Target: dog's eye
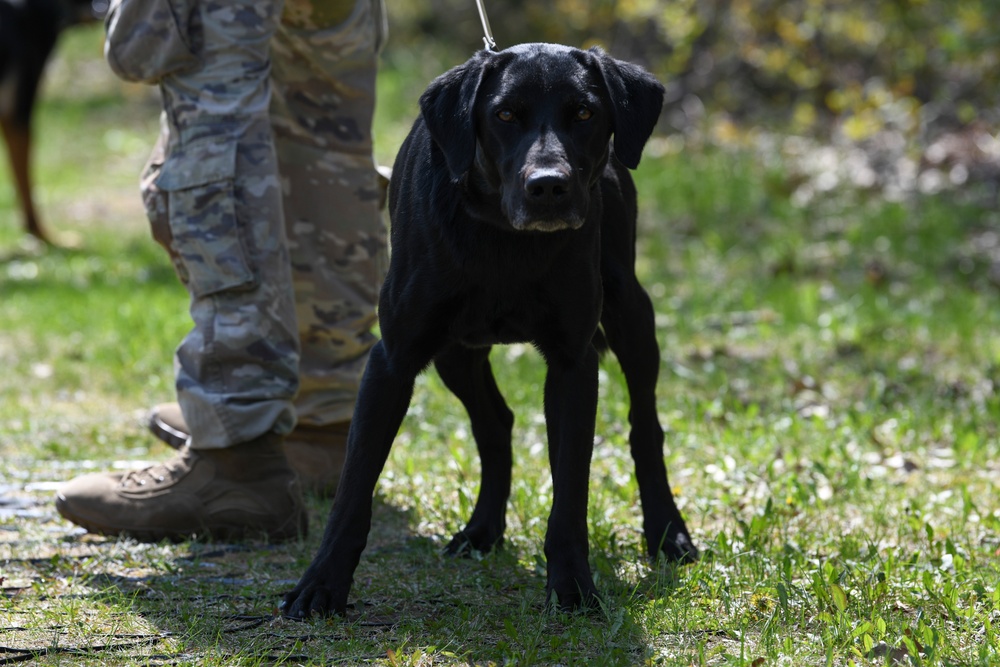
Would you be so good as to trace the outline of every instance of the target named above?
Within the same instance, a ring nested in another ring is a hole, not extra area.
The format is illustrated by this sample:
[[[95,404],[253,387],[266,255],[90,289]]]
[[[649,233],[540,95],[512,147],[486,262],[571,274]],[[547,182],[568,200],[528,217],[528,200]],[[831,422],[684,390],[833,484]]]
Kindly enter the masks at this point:
[[[587,107],[581,104],[577,109],[575,117],[577,121],[586,121],[591,119],[594,113]]]
[[[507,108],[503,108],[496,112],[497,118],[503,122],[508,123],[515,121],[515,115],[513,111]]]

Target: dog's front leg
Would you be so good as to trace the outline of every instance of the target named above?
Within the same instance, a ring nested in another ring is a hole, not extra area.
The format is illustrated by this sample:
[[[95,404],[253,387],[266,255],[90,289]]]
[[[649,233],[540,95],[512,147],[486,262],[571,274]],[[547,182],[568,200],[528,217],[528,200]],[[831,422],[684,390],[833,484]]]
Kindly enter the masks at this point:
[[[311,615],[343,614],[346,610],[347,600],[354,573],[366,544],[371,522],[374,490],[410,401],[415,378],[423,364],[408,364],[404,367],[390,363],[384,341],[379,341],[372,349],[362,381],[348,439],[348,451],[340,483],[320,547],[312,562],[294,589],[286,595],[282,607],[283,614],[290,618],[305,618]]]
[[[545,384],[545,411],[549,444],[549,456],[553,479],[553,504],[548,523],[544,548],[548,571],[547,592],[549,600],[555,594],[561,608],[568,609],[597,606],[599,598],[590,570],[587,516],[590,466],[592,458],[597,396],[598,354],[589,344],[583,356],[573,363],[547,357],[549,366]]]

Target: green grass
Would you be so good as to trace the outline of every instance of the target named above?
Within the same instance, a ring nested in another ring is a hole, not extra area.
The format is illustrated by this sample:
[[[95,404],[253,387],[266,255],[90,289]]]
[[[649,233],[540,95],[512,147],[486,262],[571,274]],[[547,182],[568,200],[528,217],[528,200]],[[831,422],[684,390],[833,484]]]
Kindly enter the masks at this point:
[[[433,373],[423,377],[378,489],[373,534],[358,570],[349,618],[293,623],[274,616],[281,593],[291,587],[315,551],[328,506],[312,498],[311,538],[292,545],[144,544],[85,535],[60,519],[51,505],[53,484],[76,475],[171,455],[140,427],[142,410],[172,396],[171,351],[187,330],[186,299],[165,257],[148,236],[135,178],[156,133],[156,100],[149,90],[118,84],[99,68],[98,30],[71,33],[49,78],[39,124],[38,175],[45,218],[57,231],[79,235],[79,248],[45,252],[21,242],[7,170],[0,171],[0,493],[0,646],[36,652],[33,664],[374,664],[993,665],[1000,661],[996,608],[1000,607],[1000,493],[1000,294],[991,262],[998,215],[953,196],[890,203],[872,195],[840,192],[800,209],[787,196],[785,170],[738,151],[649,151],[636,175],[642,208],[639,274],[655,300],[663,356],[659,397],[672,485],[704,559],[680,569],[645,560],[639,507],[626,440],[627,397],[613,357],[603,361],[590,512],[592,566],[606,605],[597,615],[565,614],[545,609],[542,544],[551,495],[539,391],[545,369],[526,345],[495,350],[497,379],[517,416],[514,482],[505,549],[477,560],[448,560],[439,550],[469,515],[477,491],[478,463],[462,409]],[[382,77],[379,158],[387,162],[415,113],[415,98],[432,75],[402,59]]]

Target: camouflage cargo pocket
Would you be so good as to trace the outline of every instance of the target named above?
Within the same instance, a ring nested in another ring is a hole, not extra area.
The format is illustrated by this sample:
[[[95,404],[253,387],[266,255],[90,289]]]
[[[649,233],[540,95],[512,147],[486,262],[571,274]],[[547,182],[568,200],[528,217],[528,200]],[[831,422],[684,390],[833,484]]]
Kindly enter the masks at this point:
[[[196,17],[192,0],[112,0],[105,21],[106,32],[105,57],[110,67],[117,76],[128,81],[156,83],[166,75],[194,68],[200,61],[196,53]]]
[[[237,143],[214,140],[177,148],[167,157],[156,180],[156,188],[167,193],[171,251],[175,258],[182,279],[195,297],[204,297],[224,291],[253,289],[257,284],[257,277],[249,259],[246,231],[236,214],[235,176]]]

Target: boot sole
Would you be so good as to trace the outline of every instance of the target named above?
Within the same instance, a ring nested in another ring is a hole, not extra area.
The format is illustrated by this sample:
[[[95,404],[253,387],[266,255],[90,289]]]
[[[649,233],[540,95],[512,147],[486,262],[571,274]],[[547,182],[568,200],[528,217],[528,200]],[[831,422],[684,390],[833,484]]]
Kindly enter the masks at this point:
[[[201,537],[210,541],[225,542],[264,541],[277,544],[306,538],[308,531],[308,521],[304,513],[300,515],[299,524],[295,530],[280,529],[270,532],[265,529],[246,526],[203,526],[196,530],[186,531],[169,531],[136,529],[108,526],[76,515],[68,509],[66,499],[58,493],[55,504],[59,514],[69,521],[86,529],[88,532],[113,537],[128,537],[140,542],[149,542],[154,543],[166,540],[177,543]]]

